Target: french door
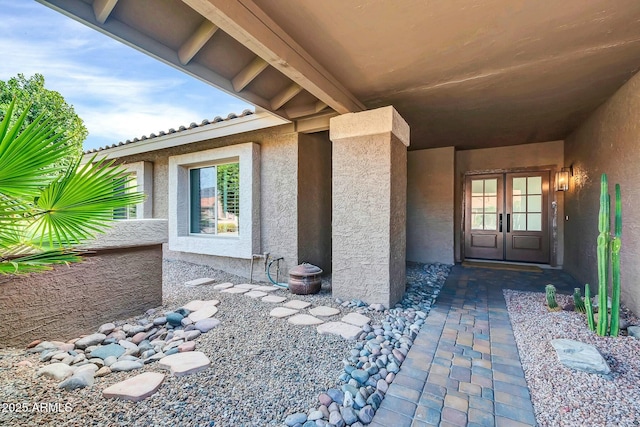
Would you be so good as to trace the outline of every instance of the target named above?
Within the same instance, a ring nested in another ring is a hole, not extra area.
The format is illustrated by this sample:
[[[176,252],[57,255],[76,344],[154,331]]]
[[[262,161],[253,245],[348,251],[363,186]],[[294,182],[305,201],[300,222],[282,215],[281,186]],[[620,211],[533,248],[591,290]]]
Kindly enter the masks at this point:
[[[478,258],[482,259],[549,263],[549,210],[548,206],[549,178],[549,171],[538,172],[517,172],[467,176],[465,182],[465,258]]]

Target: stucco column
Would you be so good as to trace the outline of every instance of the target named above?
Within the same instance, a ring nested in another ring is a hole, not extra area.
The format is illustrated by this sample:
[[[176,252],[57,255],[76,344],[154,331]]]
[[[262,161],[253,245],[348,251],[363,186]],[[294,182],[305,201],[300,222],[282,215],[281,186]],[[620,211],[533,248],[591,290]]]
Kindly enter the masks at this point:
[[[406,198],[407,176],[407,148],[409,144],[409,126],[392,106],[338,116],[330,120],[330,138],[333,142],[332,163],[333,204],[332,211],[332,289],[334,297],[345,299],[359,298],[368,303],[381,303],[388,307],[400,300],[404,294],[406,282],[405,262],[406,248]]]

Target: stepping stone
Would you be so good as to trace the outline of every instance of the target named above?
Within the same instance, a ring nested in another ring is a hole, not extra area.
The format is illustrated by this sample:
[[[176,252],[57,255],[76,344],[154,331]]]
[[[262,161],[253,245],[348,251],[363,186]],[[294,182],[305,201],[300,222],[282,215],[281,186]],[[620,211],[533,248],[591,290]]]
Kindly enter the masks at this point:
[[[240,284],[235,287],[241,289],[253,290],[260,287],[260,285],[248,284],[244,283],[246,284]]]
[[[290,316],[294,314],[298,313],[299,310],[292,309],[283,307],[277,307],[272,310],[269,314],[271,316],[278,318],[282,318]]]
[[[150,396],[156,392],[162,383],[165,377],[164,374],[153,372],[146,372],[136,376],[115,384],[103,390],[103,398],[118,398],[138,402]]]
[[[300,310],[300,309],[304,309],[312,305],[311,304],[305,301],[297,300],[292,300],[283,305],[285,307]]]
[[[268,295],[267,293],[256,290],[252,290],[244,294],[246,296],[252,298],[259,298],[264,297]]]
[[[358,313],[349,313],[340,320],[343,322],[348,323],[357,326],[362,327],[367,324],[371,322],[371,320],[369,317],[362,315]]]
[[[297,325],[316,325],[324,323],[324,321],[317,318],[313,316],[306,314],[298,314],[293,316],[288,319],[288,322]]]
[[[216,285],[213,286],[213,289],[217,290],[221,290],[228,289],[234,287],[233,283],[228,282],[224,282],[226,283],[223,283]]]
[[[170,369],[173,374],[177,376],[187,375],[205,370],[210,366],[210,361],[204,353],[193,351],[191,352],[178,353],[164,357],[158,362],[160,367],[166,369]]]
[[[286,301],[286,298],[284,297],[272,295],[268,295],[263,298],[262,299],[263,302],[272,303],[280,303]]]
[[[218,305],[220,301],[215,299],[213,300],[209,300],[205,301],[197,300],[192,301],[181,307],[189,311],[193,312],[197,311],[206,306],[216,306]]]
[[[309,310],[310,314],[314,316],[318,316],[323,317],[332,316],[340,313],[340,310],[336,309],[332,307],[324,306],[319,306]]]
[[[353,325],[342,322],[327,322],[317,327],[317,332],[320,334],[330,334],[339,335],[348,340],[355,340],[359,336],[362,331],[361,328]]]
[[[607,375],[611,373],[610,368],[605,360],[599,352],[594,346],[577,341],[566,339],[555,339],[550,341],[555,350],[561,363],[570,368],[584,371],[590,373]]]
[[[280,289],[281,288],[279,288],[275,286],[259,286],[259,287],[254,289],[254,290],[264,292],[270,293]]]
[[[206,285],[210,284],[215,282],[215,279],[207,278],[200,278],[194,280],[188,281],[184,283],[184,286],[189,287],[194,287]]]
[[[218,308],[214,306],[205,306],[199,310],[189,314],[188,318],[195,323],[201,320],[212,317],[218,312]]]
[[[249,289],[240,288],[236,287],[232,287],[232,288],[225,289],[221,291],[222,293],[237,294],[241,294],[245,293],[249,291]]]

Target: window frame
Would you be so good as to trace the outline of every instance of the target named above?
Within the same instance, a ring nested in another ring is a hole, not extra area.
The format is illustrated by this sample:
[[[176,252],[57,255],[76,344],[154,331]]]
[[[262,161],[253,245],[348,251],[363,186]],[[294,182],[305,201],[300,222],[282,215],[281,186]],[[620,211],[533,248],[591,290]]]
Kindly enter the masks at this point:
[[[252,254],[260,252],[260,226],[259,221],[260,185],[260,145],[253,143],[245,143],[169,157],[169,211],[169,249],[174,251],[250,259]],[[191,233],[191,209],[190,170],[210,166],[220,165],[239,162],[239,209],[241,213],[239,219],[239,235]]]

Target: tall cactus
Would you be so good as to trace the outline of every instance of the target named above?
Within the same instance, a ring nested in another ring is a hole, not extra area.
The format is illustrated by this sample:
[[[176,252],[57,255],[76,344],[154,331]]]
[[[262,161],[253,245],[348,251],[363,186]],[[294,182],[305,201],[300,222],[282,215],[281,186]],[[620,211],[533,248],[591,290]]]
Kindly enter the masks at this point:
[[[592,303],[590,293],[590,288],[589,284],[585,284],[585,298],[584,300],[587,318],[588,325],[591,332],[596,330]]]
[[[547,305],[549,311],[560,311],[562,308],[558,306],[556,299],[556,289],[554,285],[550,284],[548,284],[545,288],[546,297]]]
[[[601,181],[601,188],[599,218],[599,234],[597,240],[597,260],[598,282],[598,315],[597,334],[600,336],[606,336],[608,331],[608,300],[607,296],[608,278],[610,227],[610,200],[608,192],[608,183],[606,174],[602,174]]]
[[[619,330],[620,293],[620,256],[621,242],[622,224],[621,201],[621,196],[620,185],[616,183],[615,190],[615,221],[614,236],[611,241],[612,281],[612,298],[611,319],[610,336],[618,336]]]

